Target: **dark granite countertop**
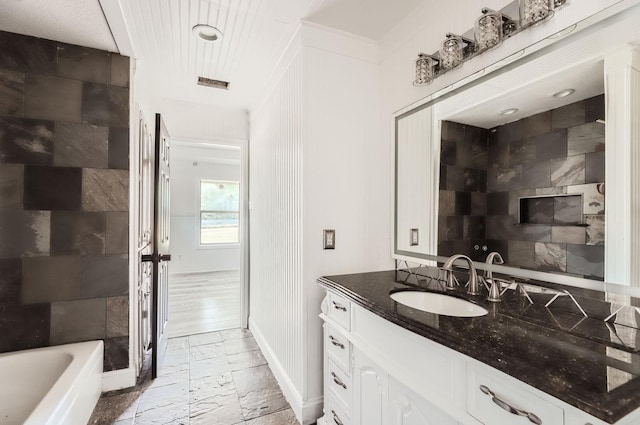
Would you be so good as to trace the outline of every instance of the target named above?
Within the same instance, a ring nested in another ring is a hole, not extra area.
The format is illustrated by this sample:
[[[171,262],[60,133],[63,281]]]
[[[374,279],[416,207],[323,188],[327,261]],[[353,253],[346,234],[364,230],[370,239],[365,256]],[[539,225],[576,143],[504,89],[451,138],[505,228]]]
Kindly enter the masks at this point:
[[[635,343],[620,343],[626,339],[609,329],[614,326],[594,318],[586,318],[567,309],[543,307],[551,297],[547,294],[530,294],[534,301],[532,305],[514,291],[507,290],[501,303],[486,302],[486,289],[478,296],[469,296],[459,290],[456,295],[479,304],[489,310],[489,315],[472,318],[460,318],[419,311],[393,301],[389,295],[392,290],[411,288],[423,289],[413,275],[393,270],[388,271],[323,277],[317,280],[321,285],[345,296],[353,302],[391,322],[488,365],[586,412],[608,423],[614,423],[640,406],[640,366],[640,356]],[[623,327],[622,335],[630,331],[635,342],[637,329]]]

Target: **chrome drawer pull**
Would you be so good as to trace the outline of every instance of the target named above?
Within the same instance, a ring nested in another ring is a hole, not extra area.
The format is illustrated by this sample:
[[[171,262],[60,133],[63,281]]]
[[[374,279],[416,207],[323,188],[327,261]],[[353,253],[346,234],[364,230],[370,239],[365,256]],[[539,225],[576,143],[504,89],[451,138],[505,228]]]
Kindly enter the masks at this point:
[[[338,416],[334,410],[331,410],[331,411],[333,418],[334,421],[336,425],[344,425],[342,421],[340,420]]]
[[[521,416],[528,418],[530,422],[536,425],[542,425],[542,420],[536,415],[532,413],[518,409],[512,406],[506,402],[497,397],[495,393],[491,391],[488,387],[484,385],[480,385],[480,390],[485,394],[491,397],[493,402],[503,409],[514,415]]]
[[[334,372],[331,372],[331,376],[333,377],[334,384],[335,383],[340,386],[344,388],[345,389],[347,389],[347,387],[339,378]]]
[[[347,310],[347,308],[339,304],[334,301],[332,301],[333,305],[335,309],[340,310],[346,312]]]
[[[337,341],[338,340],[331,335],[330,334],[329,338],[331,342],[333,345],[338,347],[342,349],[345,349],[345,345]]]

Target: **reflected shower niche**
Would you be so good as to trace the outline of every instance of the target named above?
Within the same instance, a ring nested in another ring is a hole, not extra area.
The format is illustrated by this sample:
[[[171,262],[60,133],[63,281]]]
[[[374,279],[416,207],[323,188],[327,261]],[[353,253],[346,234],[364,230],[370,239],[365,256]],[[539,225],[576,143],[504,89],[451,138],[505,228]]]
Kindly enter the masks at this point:
[[[449,256],[455,253],[464,253],[476,261],[484,261],[488,252],[499,251],[508,266],[565,274],[603,281],[604,270],[605,110],[603,94],[489,129],[443,120],[441,127],[438,233],[438,256]]]

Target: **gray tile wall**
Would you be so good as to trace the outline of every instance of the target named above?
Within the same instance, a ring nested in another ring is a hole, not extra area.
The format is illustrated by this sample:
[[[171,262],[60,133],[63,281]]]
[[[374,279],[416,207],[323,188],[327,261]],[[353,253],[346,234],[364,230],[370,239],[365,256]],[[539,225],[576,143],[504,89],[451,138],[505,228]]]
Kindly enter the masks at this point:
[[[128,316],[129,94],[129,58],[112,53],[4,32],[0,33],[0,199],[0,352],[97,339],[105,340],[105,370],[128,368]]]
[[[499,251],[510,266],[538,269],[602,280],[604,273],[604,198],[603,191],[605,158],[604,153],[604,125],[595,121],[604,118],[604,94],[489,130],[451,122],[442,122],[438,255],[448,256],[454,253],[463,253],[476,260],[484,260],[486,252]],[[526,203],[526,212],[532,221],[545,224],[519,224],[520,198],[555,194],[575,194],[580,196],[571,196],[534,199]],[[561,224],[582,221],[586,227]]]
[[[440,186],[439,196],[438,255],[448,256],[454,253],[463,253],[476,260],[483,260],[485,253],[481,248],[487,244],[485,233],[487,209],[488,208],[487,189],[488,151],[487,149],[488,131],[481,128],[450,122],[442,122]]]

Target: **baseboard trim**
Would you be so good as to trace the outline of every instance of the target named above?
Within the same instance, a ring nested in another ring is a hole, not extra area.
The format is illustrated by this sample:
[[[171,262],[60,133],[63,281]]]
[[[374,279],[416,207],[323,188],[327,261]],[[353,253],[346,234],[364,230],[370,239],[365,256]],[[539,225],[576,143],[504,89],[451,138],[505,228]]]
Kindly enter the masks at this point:
[[[132,367],[129,368],[106,372],[103,373],[102,384],[102,392],[106,392],[132,387],[136,384],[136,370]]]
[[[322,396],[311,400],[303,400],[300,394],[293,383],[290,379],[286,371],[275,354],[262,333],[258,325],[249,316],[249,327],[256,341],[267,361],[285,397],[289,403],[298,421],[303,425],[307,425],[315,423],[323,414],[323,407],[324,401]]]

